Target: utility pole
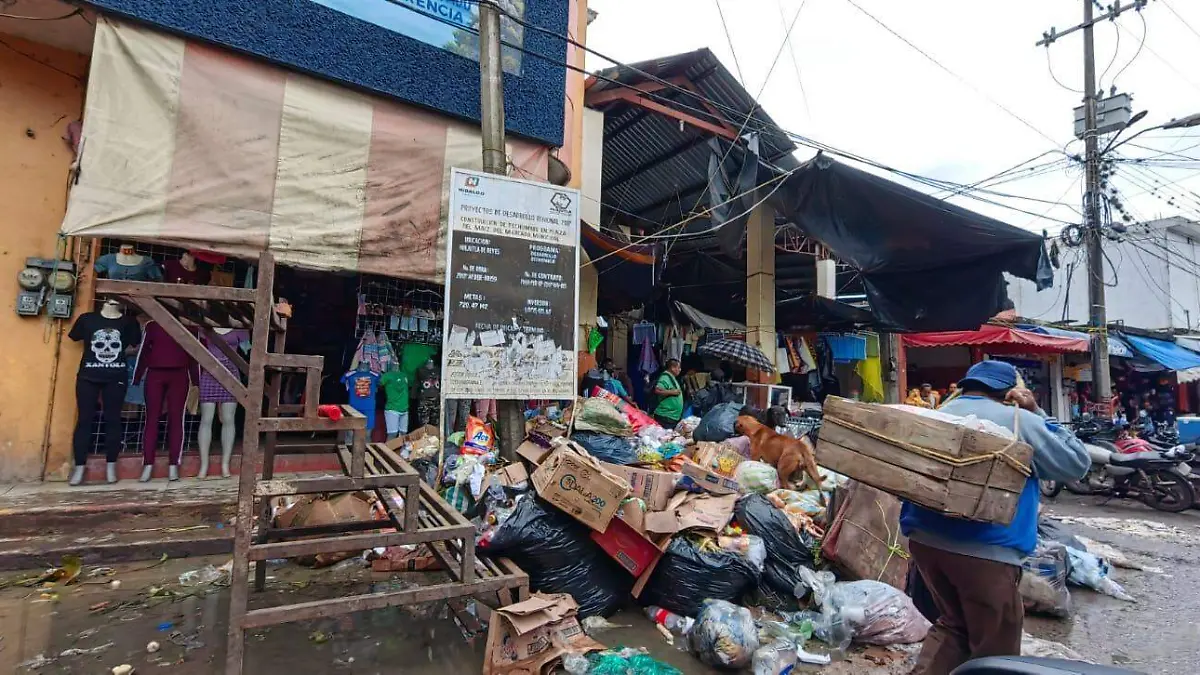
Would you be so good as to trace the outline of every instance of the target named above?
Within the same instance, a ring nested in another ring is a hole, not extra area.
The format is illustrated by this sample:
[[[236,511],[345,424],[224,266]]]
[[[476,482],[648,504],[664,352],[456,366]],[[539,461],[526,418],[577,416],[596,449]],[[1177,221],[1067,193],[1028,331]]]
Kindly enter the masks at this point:
[[[1104,275],[1103,235],[1099,204],[1101,193],[1101,154],[1099,149],[1098,110],[1099,99],[1097,91],[1095,64],[1094,27],[1096,22],[1104,20],[1116,21],[1122,12],[1130,10],[1141,11],[1149,0],[1135,0],[1125,5],[1118,3],[1109,6],[1108,11],[1096,18],[1094,11],[1094,0],[1083,0],[1083,22],[1060,33],[1051,28],[1036,45],[1047,47],[1061,37],[1077,31],[1083,31],[1084,55],[1084,127],[1082,137],[1085,143],[1085,180],[1083,233],[1088,257],[1089,327],[1093,333],[1092,354],[1093,401],[1098,404],[1109,402],[1111,395]]]
[[[507,157],[505,147],[505,121],[500,10],[493,0],[480,0],[478,5],[479,19],[480,108],[481,116],[483,172],[501,175],[507,175]],[[523,441],[525,434],[525,421],[520,400],[498,400],[497,405],[499,428],[498,439],[500,456],[511,461],[517,458],[516,449]]]

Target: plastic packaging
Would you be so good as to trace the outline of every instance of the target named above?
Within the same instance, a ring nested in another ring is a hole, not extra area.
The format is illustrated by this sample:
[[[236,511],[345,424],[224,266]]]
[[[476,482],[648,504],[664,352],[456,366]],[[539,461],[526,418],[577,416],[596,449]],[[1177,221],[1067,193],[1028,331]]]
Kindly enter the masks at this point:
[[[648,655],[644,649],[623,648],[616,650],[609,650],[592,654],[587,657],[590,665],[587,675],[683,675],[679,670]]]
[[[775,507],[763,495],[750,495],[739,500],[735,507],[735,519],[745,532],[762,538],[766,551],[766,558],[758,591],[759,597],[768,608],[792,610],[796,608],[794,590],[801,579],[798,574],[799,568],[811,568],[814,564],[814,550],[818,543],[808,532],[799,532],[784,513]]]
[[[796,646],[785,640],[780,640],[764,646],[754,652],[752,664],[753,675],[783,675],[790,672],[796,666]]]
[[[1067,551],[1070,562],[1070,570],[1068,581],[1077,585],[1091,588],[1099,592],[1127,602],[1137,602],[1134,598],[1126,593],[1122,586],[1109,577],[1110,569],[1106,561],[1093,554],[1068,547]]]
[[[179,583],[183,586],[191,587],[214,583],[228,580],[227,572],[210,564],[198,569],[182,573],[178,579]]]
[[[673,539],[652,574],[640,598],[643,603],[662,607],[683,616],[697,616],[705,599],[717,599],[737,602],[746,589],[754,585],[759,576],[758,571],[741,555],[718,549],[702,551],[696,543],[684,536],[678,536]]]
[[[583,447],[598,460],[614,464],[623,465],[631,464],[638,461],[636,446],[630,444],[628,440],[624,438],[606,434],[587,431],[575,431],[570,438]]]
[[[495,437],[493,425],[473,416],[469,416],[465,435],[461,446],[463,454],[484,455],[495,450]]]
[[[663,626],[670,631],[681,634],[685,634],[689,632],[696,621],[692,618],[679,615],[657,606],[650,606],[645,608],[644,613],[651,620]]]
[[[718,537],[718,545],[721,549],[741,555],[755,567],[760,573],[763,569],[767,554],[766,548],[761,537],[753,535],[743,535],[741,536],[724,536]]]
[[[568,653],[562,657],[562,667],[564,671],[570,675],[588,675],[591,668],[590,662],[585,654],[577,653]]]
[[[583,400],[574,418],[574,426],[576,430],[618,436],[629,436],[633,434],[632,426],[615,404],[604,398],[594,397]]]
[[[735,435],[735,423],[742,406],[737,403],[724,403],[715,406],[703,416],[693,432],[692,437],[694,441],[715,442],[721,442]]]
[[[548,593],[568,593],[579,603],[578,616],[582,619],[592,615],[611,616],[624,604],[635,580],[591,540],[589,528],[532,495],[520,499],[516,508],[504,523],[497,527],[488,545],[479,550],[489,554],[501,554],[511,558],[530,578],[530,590]]]
[[[821,608],[822,623],[817,625],[817,634],[832,645],[844,650],[846,640],[875,645],[908,644],[919,642],[925,638],[931,626],[902,591],[881,582],[872,581],[834,582],[832,573],[826,572],[818,573],[802,568],[800,574],[803,580],[801,587],[797,589],[797,597],[811,589],[814,600]]]
[[[745,461],[738,465],[734,474],[735,480],[739,483],[741,492],[745,494],[757,493],[764,494],[777,490],[779,486],[779,479],[776,469],[768,464],[755,461]]]
[[[688,650],[702,662],[713,667],[735,670],[751,665],[755,651],[760,647],[754,620],[748,609],[723,600],[706,600],[697,618],[696,625],[688,634]]]
[[[1070,568],[1067,547],[1057,541],[1039,538],[1037,548],[1022,564],[1024,570],[1019,587],[1024,608],[1027,613],[1043,614],[1066,619],[1071,613],[1071,597],[1067,585],[1067,579]]]

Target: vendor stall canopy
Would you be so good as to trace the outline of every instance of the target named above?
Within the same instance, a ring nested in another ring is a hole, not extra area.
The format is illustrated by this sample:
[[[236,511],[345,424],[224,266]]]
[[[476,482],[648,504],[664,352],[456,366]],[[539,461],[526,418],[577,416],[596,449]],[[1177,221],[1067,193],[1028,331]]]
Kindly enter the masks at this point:
[[[780,128],[708,49],[605,70],[588,86],[587,105],[605,111],[601,227],[623,226],[650,234],[681,234],[671,244],[663,284],[672,286],[672,297],[728,319],[740,320],[745,302],[744,244],[747,212],[767,196],[776,216],[776,228],[797,228],[849,266],[839,273],[838,285],[867,293],[874,326],[901,331],[975,329],[1006,306],[1004,271],[1049,287],[1053,274],[1040,236],[981,215],[821,155],[803,163],[795,157],[794,137]],[[782,252],[776,259],[776,289],[781,301],[813,294],[816,285],[811,255]],[[608,282],[601,275],[601,295]]]
[[[1176,371],[1179,383],[1183,383],[1200,380],[1200,355],[1169,341],[1123,333],[1122,338],[1128,342],[1138,354],[1161,365],[1164,369]]]
[[[1086,353],[1091,349],[1087,337],[1063,337],[1032,332],[1009,326],[987,324],[974,331],[952,331],[908,334],[903,336],[904,346],[912,348],[956,346],[975,346],[986,347],[985,351],[992,353],[1063,353],[1067,352]]]

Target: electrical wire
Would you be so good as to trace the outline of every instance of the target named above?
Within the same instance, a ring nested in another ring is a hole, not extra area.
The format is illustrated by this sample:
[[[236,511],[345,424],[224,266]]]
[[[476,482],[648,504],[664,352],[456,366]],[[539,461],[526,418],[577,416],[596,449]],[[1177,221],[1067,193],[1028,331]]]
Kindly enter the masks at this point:
[[[11,51],[44,67],[53,70],[82,84],[83,78],[51,64],[43,61],[30,54],[23,51],[11,45],[2,39],[0,39],[0,45]]]
[[[803,82],[801,71],[795,51],[795,48],[789,35],[787,38],[788,47],[796,76],[798,85],[805,111],[806,116],[812,123],[812,116],[806,91]],[[784,11],[783,0],[778,0],[778,6],[781,22],[786,21],[786,16]],[[801,0],[800,9],[802,10],[808,0]]]
[[[1195,90],[1200,92],[1200,85],[1198,85],[1166,59],[1159,54],[1151,47],[1143,41],[1141,48],[1143,48]],[[1128,32],[1130,31],[1117,21],[1116,25],[1122,30]],[[1145,22],[1144,15],[1141,19]]]
[[[1014,112],[1006,106],[981,90],[886,24],[861,6],[854,0],[844,0],[885,30],[917,52],[945,72],[964,84],[1025,126],[1049,141],[1055,146],[1059,146],[1058,142],[1053,138],[1039,129],[1023,117]]]
[[[51,17],[29,16],[15,15],[4,13],[0,13],[0,18],[16,20],[39,21],[56,21],[68,19],[77,15],[81,15],[83,10],[81,8],[77,8],[72,11],[64,15]]]
[[[1173,14],[1195,35],[1200,39],[1200,32],[1195,28],[1182,16],[1169,4],[1167,0],[1161,0],[1162,4]]]
[[[1053,81],[1062,88],[1074,93],[1083,94],[1083,90],[1073,88],[1060,81],[1053,70],[1052,63],[1050,56],[1050,46],[1048,43],[1045,48],[1047,69]]]
[[[714,0],[725,35],[727,39],[727,43],[734,62],[738,77],[738,81],[745,87],[746,83],[740,63],[736,53],[730,30],[728,25],[719,0]]]
[[[1148,25],[1142,12],[1139,9],[1138,15],[1141,20],[1143,28],[1143,32],[1137,49],[1132,57],[1112,79],[1111,83],[1114,87],[1118,79],[1132,64],[1138,57],[1146,46],[1148,31]],[[1120,31],[1124,28],[1114,20],[1113,25],[1117,27],[1118,42],[1119,40]]]
[[[1119,54],[1120,48],[1120,40],[1121,32],[1114,26],[1115,44],[1113,54],[1108,65],[1105,68],[1098,80],[1099,84],[1099,90],[1104,91],[1103,81],[1115,63]],[[1086,93],[1082,91],[1076,91],[1076,93]],[[1050,46],[1047,45],[1047,52]],[[1115,84],[1115,75],[1113,82]]]

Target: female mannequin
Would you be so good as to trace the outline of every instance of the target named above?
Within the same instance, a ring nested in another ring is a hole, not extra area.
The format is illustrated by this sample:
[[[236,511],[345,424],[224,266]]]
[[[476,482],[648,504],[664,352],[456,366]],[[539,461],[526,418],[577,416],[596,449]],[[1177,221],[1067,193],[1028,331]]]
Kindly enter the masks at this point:
[[[147,325],[135,368],[135,382],[145,377],[146,423],[143,433],[143,471],[140,481],[145,482],[150,480],[157,450],[159,419],[165,410],[167,417],[167,446],[169,453],[169,480],[179,480],[178,468],[184,443],[184,411],[190,383],[198,381],[198,365],[158,323],[152,321]]]
[[[220,412],[222,457],[221,474],[227,479],[230,475],[230,461],[236,434],[236,413],[238,405],[232,394],[230,393],[206,371],[201,371],[199,378],[200,398],[200,424],[198,432],[198,443],[201,462],[197,478],[206,478],[208,474],[210,450],[213,433],[213,424],[219,407]],[[244,330],[235,330],[228,328],[213,329],[226,344],[236,349],[249,338],[249,333]],[[210,353],[215,357],[233,374],[237,374],[238,370],[221,349],[205,338],[205,342]]]
[[[125,353],[140,340],[141,330],[137,322],[125,315],[119,302],[111,299],[104,302],[99,312],[89,312],[79,316],[69,332],[70,339],[85,343],[76,383],[78,418],[73,441],[75,466],[69,481],[71,485],[78,485],[82,482],[88,453],[90,449],[91,432],[98,400],[102,401],[105,432],[106,478],[109,483],[117,482],[116,465],[122,442],[121,410],[129,381]]]
[[[136,253],[133,243],[122,243],[117,253],[106,254],[98,258],[94,266],[96,271],[103,277],[115,280],[150,281],[163,281],[162,272],[158,265],[149,257]]]
[[[166,283],[173,283],[199,285],[207,285],[210,277],[209,271],[198,265],[197,260],[191,251],[185,251],[178,260],[169,260],[164,264],[165,278]]]

